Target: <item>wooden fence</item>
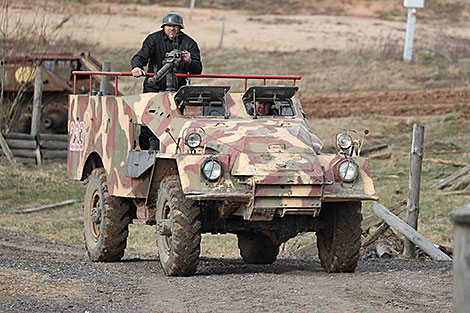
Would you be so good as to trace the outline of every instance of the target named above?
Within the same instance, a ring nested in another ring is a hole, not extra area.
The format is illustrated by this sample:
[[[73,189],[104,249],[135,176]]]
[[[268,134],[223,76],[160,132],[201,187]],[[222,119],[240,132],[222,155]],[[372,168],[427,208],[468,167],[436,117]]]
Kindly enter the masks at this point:
[[[15,133],[9,133],[7,134],[3,134],[10,148],[13,155],[18,163],[31,164],[37,164],[45,160],[66,161],[67,155],[67,150],[68,138],[66,134],[40,134],[36,137],[29,134]],[[5,158],[5,154],[0,147],[0,158]]]

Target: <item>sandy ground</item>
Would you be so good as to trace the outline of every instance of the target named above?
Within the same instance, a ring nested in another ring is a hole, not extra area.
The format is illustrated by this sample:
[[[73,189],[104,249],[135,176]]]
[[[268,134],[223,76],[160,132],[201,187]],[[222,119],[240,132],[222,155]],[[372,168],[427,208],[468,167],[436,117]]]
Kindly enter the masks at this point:
[[[386,21],[373,18],[363,18],[359,16],[373,16],[374,6],[351,9],[350,16],[324,16],[254,15],[250,12],[242,11],[227,11],[197,8],[189,19],[189,9],[163,7],[157,6],[121,5],[101,3],[93,3],[86,6],[69,2],[62,4],[49,1],[46,6],[39,6],[40,1],[25,4],[18,0],[11,8],[9,16],[11,25],[19,15],[29,21],[36,19],[49,24],[51,30],[67,17],[72,17],[60,28],[59,37],[68,37],[104,48],[118,49],[124,47],[135,50],[139,48],[146,35],[159,29],[163,15],[169,11],[180,11],[185,18],[185,32],[197,40],[202,50],[218,48],[221,38],[222,19],[225,19],[224,26],[223,47],[233,47],[250,50],[277,51],[291,51],[315,49],[343,50],[361,47],[379,47],[387,41],[402,43],[405,37],[406,23],[402,22]],[[422,46],[433,43],[438,36],[447,35],[470,39],[469,22],[443,28],[437,24],[416,24],[416,38]],[[407,10],[403,7],[403,17]]]
[[[452,312],[452,264],[448,262],[360,259],[356,273],[340,274],[328,274],[323,272],[317,258],[280,259],[271,265],[257,266],[244,264],[240,258],[202,258],[196,275],[191,277],[164,277],[157,257],[125,254],[122,262],[108,263],[93,263],[89,262],[81,245],[65,244],[0,229],[0,311],[5,312],[222,312]]]

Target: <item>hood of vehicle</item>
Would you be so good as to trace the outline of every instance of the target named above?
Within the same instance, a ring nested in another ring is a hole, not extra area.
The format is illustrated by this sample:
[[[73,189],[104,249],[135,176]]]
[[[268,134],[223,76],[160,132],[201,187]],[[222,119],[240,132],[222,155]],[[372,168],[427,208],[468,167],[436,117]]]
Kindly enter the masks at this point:
[[[226,152],[233,149],[245,152],[261,153],[269,150],[276,150],[305,152],[306,151],[317,152],[321,149],[323,145],[319,138],[310,132],[305,122],[301,121],[268,121],[250,120],[252,121],[234,122],[224,122],[194,126],[194,128],[203,128],[207,138],[207,145],[212,148],[220,152]]]
[[[213,127],[206,127],[205,130],[207,135],[206,140],[207,147],[217,152],[230,155],[230,173],[235,176],[278,177],[289,177],[297,182],[318,183],[323,181],[323,172],[316,156],[322,145],[321,141],[309,131],[304,123],[296,122],[283,122],[277,121],[257,123],[255,119],[252,123],[239,123],[231,126],[227,123]],[[301,181],[297,177],[302,177]]]

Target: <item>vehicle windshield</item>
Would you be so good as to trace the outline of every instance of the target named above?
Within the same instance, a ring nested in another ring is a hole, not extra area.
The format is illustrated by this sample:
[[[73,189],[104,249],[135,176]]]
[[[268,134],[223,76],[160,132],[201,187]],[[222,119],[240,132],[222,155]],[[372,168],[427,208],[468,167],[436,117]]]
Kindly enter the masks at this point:
[[[175,95],[174,99],[181,115],[186,116],[208,116],[225,117],[227,114],[227,108],[225,99],[230,86],[182,86]]]
[[[179,112],[184,116],[216,116],[223,117],[225,114],[225,108],[223,99],[213,100],[204,100],[200,101],[196,100],[189,100],[191,99],[182,101],[178,104]]]

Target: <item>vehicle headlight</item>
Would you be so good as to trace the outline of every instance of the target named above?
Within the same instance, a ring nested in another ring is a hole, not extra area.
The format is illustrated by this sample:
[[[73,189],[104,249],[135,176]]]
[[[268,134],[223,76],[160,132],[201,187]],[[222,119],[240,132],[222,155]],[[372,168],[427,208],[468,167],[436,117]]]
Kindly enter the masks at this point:
[[[352,144],[352,138],[349,134],[343,133],[337,137],[337,142],[338,144],[341,149],[346,150],[350,148]]]
[[[354,161],[350,160],[346,160],[339,165],[338,172],[341,180],[345,182],[353,182],[358,176],[359,172],[359,168],[358,166]]]
[[[207,158],[201,165],[201,171],[204,178],[210,181],[215,181],[219,179],[222,176],[223,172],[223,166],[220,160],[219,160],[215,158]]]
[[[190,133],[187,137],[186,144],[192,149],[194,149],[200,146],[202,141],[201,136],[197,133]]]

